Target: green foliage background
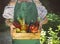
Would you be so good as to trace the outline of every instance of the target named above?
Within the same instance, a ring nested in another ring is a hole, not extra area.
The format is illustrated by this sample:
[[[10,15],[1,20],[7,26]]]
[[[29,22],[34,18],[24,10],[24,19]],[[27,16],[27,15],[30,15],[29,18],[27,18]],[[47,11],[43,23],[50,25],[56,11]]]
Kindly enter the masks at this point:
[[[43,33],[40,34],[42,34],[40,39],[41,43],[42,44],[48,44],[48,41],[51,42],[49,44],[60,44],[60,34],[59,36],[60,32],[60,16],[56,15],[58,14],[53,13],[49,13],[47,14],[48,22],[48,23],[44,25],[43,26]],[[45,34],[44,35],[44,33],[45,33]]]

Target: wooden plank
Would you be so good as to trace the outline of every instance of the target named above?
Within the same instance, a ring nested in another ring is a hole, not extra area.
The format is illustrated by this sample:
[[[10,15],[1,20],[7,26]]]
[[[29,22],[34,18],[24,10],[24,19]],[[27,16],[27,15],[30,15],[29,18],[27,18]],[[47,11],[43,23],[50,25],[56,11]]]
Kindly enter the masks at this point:
[[[13,33],[12,38],[15,39],[40,39],[40,33],[34,33],[36,34],[32,33]]]

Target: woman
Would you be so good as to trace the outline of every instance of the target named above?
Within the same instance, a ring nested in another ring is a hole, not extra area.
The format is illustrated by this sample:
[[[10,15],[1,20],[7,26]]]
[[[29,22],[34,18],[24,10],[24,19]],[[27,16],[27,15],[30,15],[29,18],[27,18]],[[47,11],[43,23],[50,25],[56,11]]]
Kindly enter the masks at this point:
[[[23,19],[24,21],[29,26],[31,22],[35,23],[37,21],[39,22],[39,26],[41,30],[43,24],[47,23],[47,18],[46,18],[47,11],[44,6],[42,6],[42,4],[39,2],[39,0],[19,0],[17,1],[15,6],[12,6],[11,5],[9,7],[5,9],[3,16],[5,18],[9,20],[6,20],[6,22],[9,21],[10,19],[13,19],[13,22],[16,22],[19,23],[19,21],[20,19]],[[22,39],[13,39],[13,44],[40,44],[40,40],[39,39],[28,39],[28,40],[27,39],[23,39],[23,40]],[[11,23],[9,23],[9,26],[11,26]],[[37,20],[38,17],[38,20]],[[8,12],[8,11],[10,11]],[[15,7],[15,8],[14,8]],[[13,14],[14,13],[14,14]],[[14,19],[13,18],[14,18]],[[16,24],[16,23],[15,23]],[[30,31],[29,31],[30,32]],[[32,32],[33,32],[33,31]]]

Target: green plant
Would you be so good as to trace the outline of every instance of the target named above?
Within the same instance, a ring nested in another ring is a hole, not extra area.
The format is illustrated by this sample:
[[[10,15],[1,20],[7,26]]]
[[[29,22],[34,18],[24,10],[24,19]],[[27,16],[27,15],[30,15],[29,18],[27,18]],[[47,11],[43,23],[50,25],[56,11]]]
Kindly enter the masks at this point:
[[[58,38],[58,33],[60,33],[60,17],[53,13],[48,13],[47,17],[48,19],[48,23],[44,25],[43,24],[43,28],[44,30],[42,31],[46,32],[44,36],[42,32],[41,34],[42,34],[40,39],[42,43],[40,44],[48,44],[48,41],[52,43],[49,44],[60,44],[60,42],[59,38],[60,36]],[[50,37],[50,38],[49,39],[49,37]]]

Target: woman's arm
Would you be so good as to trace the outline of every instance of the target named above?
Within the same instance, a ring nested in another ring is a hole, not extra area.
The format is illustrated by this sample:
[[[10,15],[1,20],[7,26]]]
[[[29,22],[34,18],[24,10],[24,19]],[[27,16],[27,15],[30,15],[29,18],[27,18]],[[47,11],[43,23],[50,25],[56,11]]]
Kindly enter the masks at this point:
[[[13,18],[14,14],[13,15],[14,12],[15,2],[11,2],[8,4],[9,5],[5,7],[3,14],[3,16],[6,20],[5,21],[8,26],[10,26],[12,22],[14,17]]]
[[[39,29],[43,29],[42,28],[42,25],[47,23],[48,21],[47,16],[46,18],[47,13],[47,9],[43,6],[39,0],[34,0],[38,11],[38,17],[40,17]],[[42,30],[40,30],[40,31],[41,31]]]

